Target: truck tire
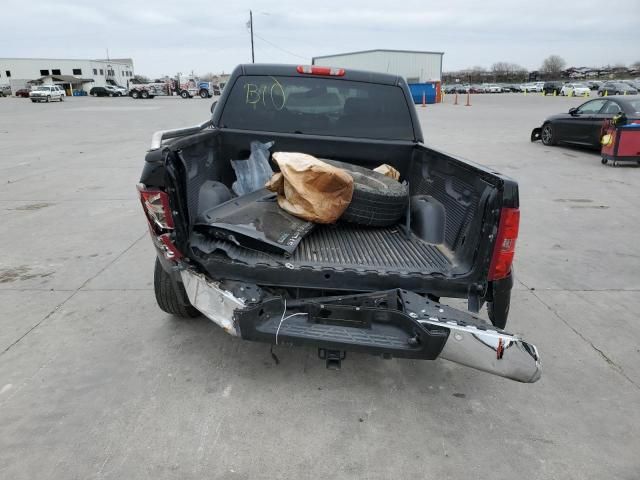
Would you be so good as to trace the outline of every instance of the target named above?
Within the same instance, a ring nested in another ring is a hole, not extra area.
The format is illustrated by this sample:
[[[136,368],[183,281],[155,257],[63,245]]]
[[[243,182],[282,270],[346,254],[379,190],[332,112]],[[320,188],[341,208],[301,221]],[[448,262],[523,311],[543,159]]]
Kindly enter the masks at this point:
[[[326,162],[336,167],[346,170],[354,179],[354,190],[351,202],[341,217],[342,220],[362,225],[380,227],[393,225],[397,223],[406,212],[409,196],[408,186],[379,173],[363,167],[343,162],[323,159]]]
[[[137,90],[133,90],[130,92],[130,96],[135,99],[138,99],[139,97],[139,92]]]
[[[185,99],[189,98],[189,94],[188,91],[184,90],[180,93],[181,98]]]
[[[174,287],[174,283],[167,272],[165,272],[158,258],[156,258],[154,273],[154,290],[157,303],[161,310],[167,313],[184,318],[196,318],[202,314],[191,305],[185,305],[180,298],[187,298],[186,293],[182,284],[177,284],[182,291],[179,294]]]
[[[144,89],[141,93],[141,98],[143,99],[147,99],[149,97],[149,93],[145,90]]]
[[[209,94],[207,90],[203,89],[199,91],[199,96],[204,99],[209,98]]]

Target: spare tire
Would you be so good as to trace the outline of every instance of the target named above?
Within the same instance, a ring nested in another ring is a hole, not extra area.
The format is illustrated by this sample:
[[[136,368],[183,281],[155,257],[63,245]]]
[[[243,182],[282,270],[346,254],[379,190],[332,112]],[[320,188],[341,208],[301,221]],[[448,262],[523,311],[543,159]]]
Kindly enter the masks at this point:
[[[407,205],[409,200],[408,186],[393,179],[370,169],[351,164],[333,160],[321,159],[327,163],[348,172],[354,180],[354,190],[351,202],[346,210],[339,219],[362,225],[382,227],[396,224],[406,212]]]

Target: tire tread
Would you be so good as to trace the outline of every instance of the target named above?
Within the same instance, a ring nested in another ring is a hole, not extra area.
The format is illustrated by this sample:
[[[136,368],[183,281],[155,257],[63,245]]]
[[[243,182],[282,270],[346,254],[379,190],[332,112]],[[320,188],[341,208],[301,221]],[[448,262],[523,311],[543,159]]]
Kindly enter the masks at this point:
[[[164,270],[158,259],[156,258],[154,273],[154,290],[157,303],[161,310],[167,313],[184,318],[196,318],[202,314],[191,305],[184,305],[179,299],[177,292],[175,291],[173,283],[170,277]]]

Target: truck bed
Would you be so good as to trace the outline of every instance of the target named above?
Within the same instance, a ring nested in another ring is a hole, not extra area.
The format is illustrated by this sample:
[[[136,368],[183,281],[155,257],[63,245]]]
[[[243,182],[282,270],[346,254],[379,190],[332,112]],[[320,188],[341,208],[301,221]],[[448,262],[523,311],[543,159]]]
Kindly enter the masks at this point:
[[[435,273],[447,274],[451,267],[451,263],[444,252],[444,247],[424,242],[411,232],[409,238],[400,227],[369,228],[343,223],[332,226],[319,226],[302,240],[295,252],[290,256],[262,252],[239,246],[227,241],[210,239],[196,234],[190,243],[203,254],[215,256],[208,259],[215,262],[215,257],[221,254],[235,261],[251,265],[267,265],[275,267],[287,265],[289,269],[330,269],[336,271],[373,271],[380,275],[407,275],[412,274],[429,275]]]

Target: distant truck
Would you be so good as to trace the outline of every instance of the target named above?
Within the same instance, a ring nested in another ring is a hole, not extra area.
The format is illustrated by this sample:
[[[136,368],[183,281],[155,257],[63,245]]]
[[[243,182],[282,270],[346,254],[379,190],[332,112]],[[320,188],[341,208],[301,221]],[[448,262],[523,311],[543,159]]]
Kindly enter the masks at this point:
[[[148,83],[142,83],[130,84],[129,89],[129,96],[135,99],[143,98],[144,99],[154,98],[156,96],[166,96],[170,94],[170,85],[165,82],[152,82]]]
[[[210,98],[215,95],[220,95],[220,88],[211,82],[203,81],[195,77],[187,77],[185,78],[178,75],[174,84],[178,88],[175,88],[176,92],[184,99],[191,98],[198,96],[204,99],[206,98]]]
[[[175,78],[165,82],[158,82],[131,84],[129,88],[129,95],[133,98],[140,98],[145,99],[157,96],[163,96],[172,95],[174,92],[182,98],[186,99],[198,96],[202,98],[210,98],[215,95],[220,95],[220,88],[211,82],[202,81],[195,77],[182,77],[178,74]]]

